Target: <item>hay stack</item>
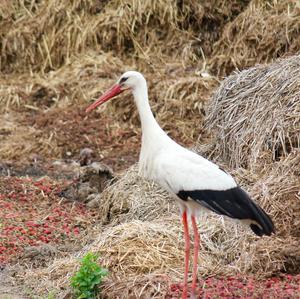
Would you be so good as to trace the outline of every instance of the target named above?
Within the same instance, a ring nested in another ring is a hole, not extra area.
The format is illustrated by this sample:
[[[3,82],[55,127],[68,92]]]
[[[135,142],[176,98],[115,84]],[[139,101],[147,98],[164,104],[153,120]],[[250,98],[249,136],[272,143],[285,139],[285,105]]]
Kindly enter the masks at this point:
[[[242,12],[231,22],[226,25],[219,40],[214,45],[214,49],[209,62],[211,68],[214,74],[223,75],[229,74],[235,69],[239,70],[261,63],[269,62],[287,53],[294,54],[298,52],[300,43],[299,33],[300,23],[300,11],[298,2],[292,0],[284,1],[278,1],[274,0],[270,1],[252,0],[246,9]]]
[[[215,94],[208,108],[209,114],[206,123],[207,128],[216,133],[216,153],[223,160],[232,167],[259,168],[287,156],[294,148],[300,148],[300,75],[299,71],[300,61],[300,56],[296,56],[278,61],[269,65],[261,65],[233,75],[225,79]]]
[[[211,44],[219,37],[219,33],[226,22],[232,20],[246,5],[248,1],[242,2],[237,0],[227,3],[223,0],[218,0],[208,4],[207,1],[196,1],[192,0],[179,2],[174,5],[174,1],[166,0],[156,1],[120,0],[102,1],[80,0],[62,2],[58,0],[42,1],[35,0],[28,2],[20,0],[6,1],[0,3],[0,70],[6,72],[29,70],[47,72],[56,69],[69,62],[72,56],[84,53],[88,50],[96,50],[112,51],[126,59],[137,60],[143,66],[149,68],[154,60],[157,65],[164,63],[170,56],[186,62],[191,61],[203,56],[202,46],[207,53],[211,52]]]

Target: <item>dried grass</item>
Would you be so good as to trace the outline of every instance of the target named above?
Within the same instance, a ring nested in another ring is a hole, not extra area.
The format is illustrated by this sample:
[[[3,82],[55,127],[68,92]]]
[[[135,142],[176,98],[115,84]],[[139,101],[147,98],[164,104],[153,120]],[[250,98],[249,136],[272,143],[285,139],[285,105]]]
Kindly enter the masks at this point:
[[[149,182],[142,178],[137,176],[137,167],[133,166],[114,184],[105,189],[101,194],[101,198],[99,202],[99,217],[102,221],[103,224],[108,224],[112,226],[122,223],[135,220],[146,221],[153,221],[160,218],[162,216],[177,211],[174,201],[168,197],[167,193],[153,183]]]
[[[0,36],[2,40],[1,47],[1,54],[0,67],[2,71],[10,72],[13,71],[22,71],[26,68],[35,71],[49,71],[69,62],[71,56],[84,52],[89,49],[97,49],[97,33],[94,28],[98,25],[97,14],[103,7],[102,3],[88,0],[63,2],[57,0],[47,1],[32,1],[26,5],[24,1],[16,0],[14,3],[16,8],[10,17],[6,19],[5,26],[1,26]]]
[[[118,72],[123,65],[118,58],[113,57],[111,53],[98,53],[91,51],[77,57],[75,55],[67,66],[66,65],[55,71],[42,75],[35,73],[30,76],[26,75],[18,75],[14,74],[3,76],[0,80],[0,110],[8,111],[13,108],[26,108],[30,110],[48,109],[51,107],[59,107],[63,108],[67,105],[78,103],[84,103],[97,95],[103,88],[105,82],[102,78],[109,78],[113,73]]]
[[[300,148],[293,150],[287,157],[283,157],[280,161],[276,162],[262,170],[260,179],[253,185],[252,189],[256,199],[259,199],[262,203],[270,212],[273,218],[276,219],[276,227],[278,235],[283,236],[300,237],[299,221],[300,215],[300,209],[299,205],[300,195]]]
[[[247,2],[233,1],[229,4],[223,0],[213,1],[210,5],[205,1],[198,1],[192,0],[180,2],[174,5],[173,1],[167,0],[152,1],[124,0],[101,1],[81,0],[71,1],[67,3],[55,0],[45,2],[36,0],[25,2],[21,0],[6,1],[0,5],[0,36],[2,41],[0,45],[0,70],[7,72],[29,70],[47,72],[67,64],[73,55],[77,55],[88,50],[96,50],[113,51],[126,59],[131,57],[131,61],[139,61],[141,67],[152,68],[152,63],[161,64],[170,57],[179,59],[183,62],[194,61],[203,55],[202,46],[208,54],[211,50],[207,40],[214,41],[219,37],[218,32],[222,29],[225,23],[234,18],[236,14],[242,10]]]
[[[205,126],[216,133],[216,142],[215,154],[232,167],[242,167],[247,168],[261,167],[261,164],[269,164],[283,156],[287,156],[294,148],[300,148],[300,107],[299,103],[300,93],[300,77],[299,72],[300,56],[295,56],[265,66],[261,65],[233,75],[224,80],[220,87],[216,92],[208,108],[208,117]]]
[[[46,135],[42,132],[31,127],[25,126],[20,125],[15,117],[11,114],[4,114],[0,119],[0,131],[1,139],[0,156],[0,160],[21,161],[31,161],[34,154],[43,155],[47,155],[50,151],[52,155],[58,155],[59,151],[56,143],[54,134]]]
[[[19,279],[38,294],[43,294],[50,290],[54,290],[61,294],[69,291],[69,278],[78,268],[78,258],[90,251],[100,253],[100,263],[109,269],[110,275],[104,283],[102,293],[106,298],[145,298],[149,297],[158,298],[163,298],[170,283],[181,280],[183,268],[184,246],[181,221],[177,212],[177,208],[167,194],[154,184],[138,177],[136,168],[132,168],[113,185],[103,192],[99,204],[99,216],[103,223],[98,225],[99,235],[90,245],[85,246],[81,252],[68,258],[54,260],[47,268],[32,270],[19,274]],[[266,238],[256,238],[247,227],[237,226],[233,221],[209,214],[202,215],[199,220],[199,228],[201,235],[200,265],[198,271],[201,276],[214,275],[230,275],[238,273],[254,274],[260,277],[265,277],[281,271],[298,271],[297,259],[293,250],[299,246],[299,238],[291,231],[296,223],[292,223],[291,218],[297,220],[298,215],[291,211],[289,217],[283,217],[282,208],[286,209],[289,203],[297,209],[299,198],[299,182],[297,178],[300,170],[296,168],[299,158],[298,153],[294,153],[283,161],[276,164],[265,177],[249,188],[250,192],[273,217],[278,230],[277,237]],[[251,173],[245,171],[238,177],[250,177]],[[284,175],[289,168],[289,176]],[[94,235],[98,228],[93,228]],[[288,187],[284,188],[288,182]]]
[[[269,1],[252,0],[246,9],[241,13],[231,22],[226,25],[219,40],[214,45],[214,49],[209,62],[211,68],[214,74],[222,75],[229,74],[234,70],[240,70],[254,65],[258,63],[264,63],[269,62],[282,56],[287,53],[294,54],[298,52],[300,43],[299,35],[300,27],[300,11],[298,2],[292,0],[284,1],[279,1],[275,0]]]

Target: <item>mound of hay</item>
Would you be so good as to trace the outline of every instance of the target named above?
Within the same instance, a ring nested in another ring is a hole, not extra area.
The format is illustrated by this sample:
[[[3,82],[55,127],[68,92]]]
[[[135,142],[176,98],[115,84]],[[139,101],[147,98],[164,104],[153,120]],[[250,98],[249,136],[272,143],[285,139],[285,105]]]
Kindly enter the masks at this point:
[[[138,171],[137,166],[133,166],[114,184],[105,189],[101,195],[98,202],[99,210],[99,217],[102,221],[103,224],[108,224],[112,226],[122,223],[135,220],[144,221],[153,221],[168,214],[177,212],[177,207],[173,200],[169,198],[167,193],[160,188],[156,184],[147,181],[137,175]]]
[[[206,123],[207,128],[216,133],[216,154],[232,167],[254,168],[263,166],[288,155],[294,148],[300,148],[300,106],[299,102],[300,92],[300,75],[299,70],[300,56],[295,56],[265,66],[261,65],[233,75],[224,80],[211,101],[208,108],[208,117]]]
[[[32,269],[18,275],[24,284],[39,294],[46,294],[50,290],[60,295],[70,292],[69,279],[79,267],[79,258],[88,252],[92,251],[100,254],[99,264],[109,269],[110,273],[103,286],[102,294],[110,298],[127,298],[131,296],[135,298],[145,298],[150,297],[163,299],[170,284],[182,280],[184,255],[184,242],[182,225],[175,205],[165,192],[155,185],[138,177],[136,168],[132,168],[119,180],[102,193],[99,208],[99,217],[104,222],[93,229],[93,242],[83,248],[81,252],[66,258],[54,260],[48,267],[40,269]],[[297,271],[297,250],[300,241],[292,231],[292,222],[289,230],[284,224],[289,217],[283,218],[282,208],[286,208],[286,200],[293,197],[295,204],[298,197],[299,183],[297,179],[297,172],[294,163],[298,163],[299,158],[296,154],[287,158],[285,162],[275,164],[273,171],[273,179],[269,179],[270,175],[267,175],[251,187],[249,191],[272,216],[278,231],[278,236],[259,238],[255,237],[249,229],[242,226],[238,226],[232,221],[212,214],[202,215],[199,220],[199,229],[201,233],[201,247],[199,255],[200,263],[198,270],[200,276],[215,275],[232,275],[238,273],[254,274],[261,277],[268,276],[281,271]],[[294,169],[289,172],[290,176],[283,176],[287,168]],[[240,177],[252,176],[246,170]],[[281,186],[290,181],[287,190]],[[98,230],[99,236],[94,238]],[[282,183],[278,187],[278,180]]]
[[[0,50],[0,69],[5,72],[22,71],[29,68],[34,71],[48,72],[68,63],[71,57],[89,50],[97,50],[112,51],[127,58],[129,53],[133,60],[138,60],[143,66],[150,67],[153,59],[157,64],[164,63],[165,58],[171,57],[179,57],[185,61],[192,61],[203,54],[199,47],[212,51],[207,45],[209,40],[214,41],[219,37],[218,33],[226,22],[234,18],[245,6],[247,2],[235,0],[228,4],[223,0],[219,0],[209,4],[205,1],[196,1],[192,0],[175,3],[169,0],[155,2],[151,1],[123,0],[101,1],[79,0],[68,2],[53,0],[47,2],[35,0],[27,2],[21,0],[5,1],[0,6],[0,35],[1,39]]]
[[[300,11],[298,3],[292,0],[284,1],[270,1],[252,0],[246,9],[241,13],[231,22],[226,25],[219,40],[214,45],[214,49],[209,64],[214,74],[223,75],[231,73],[235,69],[239,70],[252,66],[257,63],[262,63],[269,62],[287,53],[294,54],[298,52],[300,43],[299,33],[300,19]]]

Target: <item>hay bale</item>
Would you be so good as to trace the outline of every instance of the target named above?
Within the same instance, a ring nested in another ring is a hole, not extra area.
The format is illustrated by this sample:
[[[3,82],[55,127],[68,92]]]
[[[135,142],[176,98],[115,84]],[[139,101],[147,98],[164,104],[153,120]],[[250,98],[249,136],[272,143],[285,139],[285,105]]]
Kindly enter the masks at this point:
[[[269,62],[287,53],[294,54],[298,52],[300,41],[299,35],[300,19],[300,11],[299,6],[296,1],[291,0],[285,1],[270,1],[252,0],[246,9],[237,16],[233,21],[228,23],[224,29],[221,37],[214,45],[214,50],[209,61],[210,68],[212,69],[214,74],[221,75],[228,75],[234,70],[240,70],[254,65],[258,63],[264,63]]]
[[[282,157],[286,157],[294,148],[300,148],[300,107],[299,103],[300,91],[300,75],[299,70],[300,56],[296,56],[286,59],[280,60],[272,64],[257,66],[233,75],[224,80],[220,87],[216,92],[208,108],[208,117],[206,123],[207,129],[216,133],[216,144],[215,153],[232,168],[238,167],[251,168],[260,167],[278,160]]]

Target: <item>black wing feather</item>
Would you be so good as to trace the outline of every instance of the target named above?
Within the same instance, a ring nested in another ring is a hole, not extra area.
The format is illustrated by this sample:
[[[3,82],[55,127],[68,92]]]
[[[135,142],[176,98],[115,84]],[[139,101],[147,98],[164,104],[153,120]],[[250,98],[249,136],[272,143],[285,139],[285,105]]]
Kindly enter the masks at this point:
[[[274,225],[271,219],[249,196],[243,189],[238,186],[237,187],[222,191],[216,190],[205,190],[181,191],[176,195],[180,198],[185,201],[189,200],[189,198],[197,202],[212,211],[220,215],[224,215],[233,218],[242,220],[243,219],[248,219],[254,221],[250,226],[250,227],[255,234],[260,236],[265,235],[271,235],[274,231]]]

